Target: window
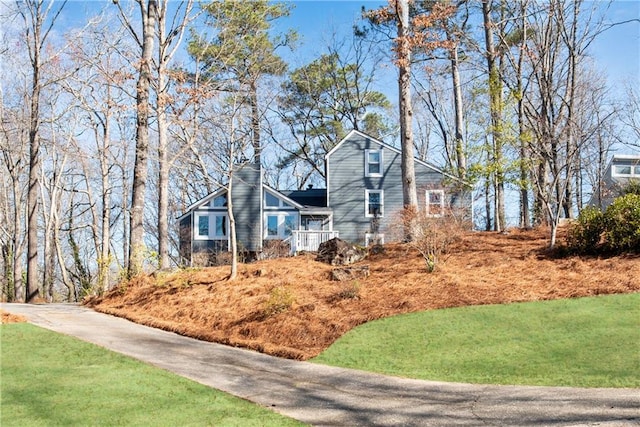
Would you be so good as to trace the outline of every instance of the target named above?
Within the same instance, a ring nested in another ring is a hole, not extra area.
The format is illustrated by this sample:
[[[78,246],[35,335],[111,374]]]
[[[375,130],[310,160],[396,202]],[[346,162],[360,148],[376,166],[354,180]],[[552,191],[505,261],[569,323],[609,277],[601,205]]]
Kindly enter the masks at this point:
[[[227,199],[226,194],[224,194],[214,198],[211,203],[211,207],[226,207],[227,205]]]
[[[227,232],[228,228],[227,223],[227,219],[226,215],[215,215],[215,232],[214,237],[217,238],[223,238],[227,237]]]
[[[204,212],[200,213],[196,213],[196,229],[195,238],[198,240],[226,240],[228,237],[228,219],[226,213],[221,213]]]
[[[268,215],[267,218],[267,237],[277,237],[278,235],[278,216],[276,215]]]
[[[293,207],[276,196],[265,190],[264,195],[264,206],[267,208],[284,208]]]
[[[291,235],[293,230],[297,229],[297,219],[295,216],[291,215],[286,215],[284,218],[284,236],[287,237]]]
[[[365,217],[382,217],[384,209],[383,208],[384,203],[383,200],[383,190],[365,190]]]
[[[266,216],[265,227],[265,239],[285,239],[291,235],[293,230],[298,228],[298,214],[276,213],[278,214],[270,214]]]
[[[382,150],[365,150],[365,176],[368,177],[382,176],[383,164],[383,154]]]
[[[427,216],[442,216],[444,213],[445,204],[444,206],[444,199],[445,199],[443,190],[427,190],[425,194]]]
[[[265,206],[268,207],[279,207],[280,205],[280,200],[269,192],[265,191]]]
[[[382,233],[365,233],[365,246],[367,247],[377,245],[383,245],[384,243],[384,234]]]
[[[613,168],[613,176],[626,177],[631,177],[636,176],[640,177],[640,166],[622,165],[615,165]]]
[[[201,237],[208,238],[209,234],[209,219],[208,215],[204,214],[203,216],[202,214],[197,216],[197,232],[196,236]]]

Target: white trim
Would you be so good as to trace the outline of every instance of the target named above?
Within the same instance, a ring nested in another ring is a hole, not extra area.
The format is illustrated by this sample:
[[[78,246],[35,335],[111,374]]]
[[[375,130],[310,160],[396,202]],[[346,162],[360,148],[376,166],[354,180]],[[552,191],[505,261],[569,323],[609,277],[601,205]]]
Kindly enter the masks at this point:
[[[640,161],[640,155],[628,154],[615,154],[612,156],[612,160],[633,160]]]
[[[381,190],[365,189],[364,208],[365,217],[374,219],[375,215],[369,213],[369,198],[371,193],[376,193],[380,195],[380,214],[376,217],[384,217],[384,190],[380,189]]]
[[[265,211],[264,216],[263,240],[284,239],[291,236],[286,234],[286,217],[294,217],[294,224],[290,231],[296,230],[300,229],[300,216],[298,212],[290,211]],[[269,217],[277,217],[277,235],[269,235]]]
[[[273,209],[279,209],[288,208],[283,206],[283,203],[286,203],[290,208],[294,208],[298,210],[304,209],[304,206],[302,205],[278,191],[272,188],[267,185],[263,185],[263,190],[264,190],[280,200],[279,207],[266,206],[266,198],[265,191],[263,191],[261,203],[262,208],[266,210]]]
[[[193,239],[198,241],[221,240],[229,240],[229,221],[227,213],[222,211],[196,211],[193,216],[194,220]],[[225,235],[220,235],[216,234],[217,229],[216,225],[216,221],[219,216],[225,219]],[[207,218],[208,224],[207,223],[208,232],[206,236],[199,234],[200,229],[199,224],[200,218]]]
[[[227,192],[227,187],[222,187],[205,196],[197,201],[193,203],[188,207],[186,209],[184,213],[175,220],[180,221],[192,213],[196,209],[200,207],[205,204],[209,203],[211,199],[212,199],[223,193]],[[226,209],[226,207],[223,208]]]
[[[377,241],[377,245],[378,244],[384,245],[384,233],[365,233],[365,247],[369,247],[372,241]]]
[[[633,178],[640,177],[640,164],[612,164],[612,177],[619,178]],[[628,166],[630,173],[626,174],[616,172],[616,168],[627,168]]]
[[[383,167],[384,163],[383,157],[384,150],[380,149],[365,149],[364,152],[365,153],[364,158],[364,163],[365,177],[382,177],[384,169]],[[379,171],[374,173],[370,172],[370,166],[371,164],[369,155],[373,153],[378,153],[378,161],[377,166],[378,164]]]
[[[425,190],[425,207],[427,216],[434,217],[440,217],[443,215],[445,207],[445,194],[444,190],[440,189],[433,189],[431,190]],[[430,201],[430,194],[436,194],[436,193],[440,195],[440,212],[436,214],[433,214],[430,212],[432,204]]]

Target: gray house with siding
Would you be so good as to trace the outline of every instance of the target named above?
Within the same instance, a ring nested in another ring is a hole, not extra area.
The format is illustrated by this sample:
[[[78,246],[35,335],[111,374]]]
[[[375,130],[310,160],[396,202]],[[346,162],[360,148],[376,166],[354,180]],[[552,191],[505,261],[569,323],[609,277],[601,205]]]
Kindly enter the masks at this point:
[[[232,177],[232,196],[237,238],[241,249],[258,257],[271,242],[282,242],[293,252],[317,250],[319,244],[334,237],[364,245],[392,240],[388,232],[398,221],[398,215],[403,208],[400,150],[358,131],[352,131],[325,156],[326,188],[289,191],[279,191],[264,184],[260,166],[253,164],[243,165]],[[229,249],[229,235],[227,209],[227,185],[210,194],[187,208],[179,219],[181,256],[186,264],[202,263],[194,259],[205,254],[218,254]],[[471,217],[472,198],[470,185],[426,162],[415,159],[416,184],[420,206],[428,215],[439,216],[448,208],[455,208]]]
[[[640,155],[620,154],[615,154],[612,158],[604,172],[601,178],[601,184],[597,186],[588,204],[603,209],[610,205],[616,197],[618,197],[623,189],[633,181],[640,182]]]

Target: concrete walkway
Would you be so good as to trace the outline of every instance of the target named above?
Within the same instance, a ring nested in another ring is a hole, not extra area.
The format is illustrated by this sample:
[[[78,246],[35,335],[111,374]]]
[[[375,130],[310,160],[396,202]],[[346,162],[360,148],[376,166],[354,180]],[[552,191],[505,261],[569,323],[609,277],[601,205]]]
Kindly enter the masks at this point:
[[[488,426],[615,426],[640,425],[640,389],[593,389],[474,385],[412,380],[277,358],[250,351],[204,342],[136,324],[123,319],[98,313],[81,306],[66,304],[35,305],[15,304],[0,304],[0,308],[11,313],[24,315],[33,324],[87,341],[146,362],[206,385],[249,400],[306,423],[321,426]]]

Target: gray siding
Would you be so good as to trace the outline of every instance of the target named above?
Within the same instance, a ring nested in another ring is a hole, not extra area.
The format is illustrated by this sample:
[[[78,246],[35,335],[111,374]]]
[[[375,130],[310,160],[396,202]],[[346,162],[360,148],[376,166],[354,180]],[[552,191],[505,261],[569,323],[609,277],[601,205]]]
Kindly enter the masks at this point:
[[[614,156],[607,167],[602,178],[602,192],[600,196],[597,193],[597,188],[594,188],[595,191],[588,204],[589,205],[604,209],[610,205],[616,197],[620,196],[624,188],[629,185],[631,181],[639,179],[634,175],[633,177],[618,176],[614,176],[614,167],[623,166],[635,167],[640,165],[640,156]]]
[[[401,153],[379,145],[376,141],[355,133],[330,154],[328,161],[328,202],[333,211],[334,230],[338,230],[342,239],[353,242],[363,244],[365,240],[365,233],[372,232],[372,218],[365,217],[365,190],[384,190],[383,215],[379,220],[379,230],[386,233],[385,239],[391,242],[393,235],[388,231],[396,229],[403,204],[401,170]],[[471,194],[459,194],[443,187],[449,186],[441,173],[417,162],[415,166],[418,201],[421,207],[425,205],[425,189],[445,189],[445,193],[449,198],[448,202],[463,206],[470,207]],[[383,177],[365,177],[365,153],[367,149],[382,149]]]
[[[253,252],[259,252],[262,247],[262,213],[261,209],[262,197],[262,187],[260,166],[256,164],[247,164],[235,172],[233,176],[232,194],[233,210],[236,223],[236,232],[238,241],[240,246],[239,248]]]
[[[193,236],[191,222],[193,213],[192,213],[181,219],[179,226],[179,251],[182,264],[186,265],[190,265],[191,259]]]

